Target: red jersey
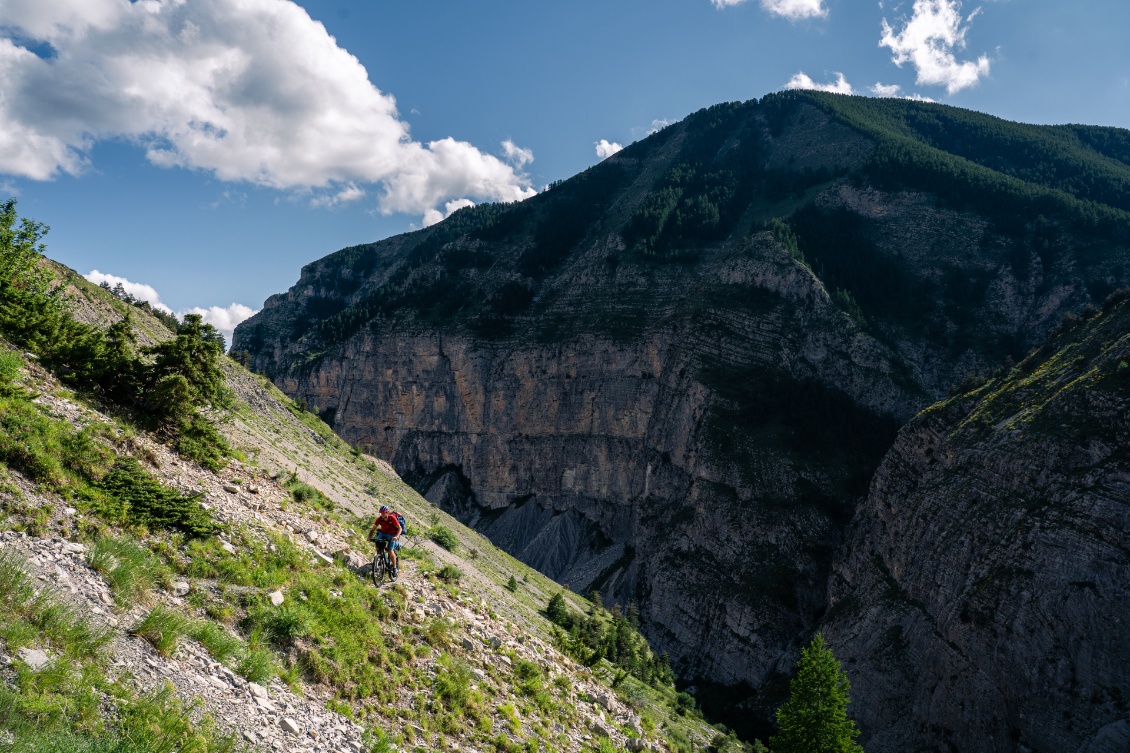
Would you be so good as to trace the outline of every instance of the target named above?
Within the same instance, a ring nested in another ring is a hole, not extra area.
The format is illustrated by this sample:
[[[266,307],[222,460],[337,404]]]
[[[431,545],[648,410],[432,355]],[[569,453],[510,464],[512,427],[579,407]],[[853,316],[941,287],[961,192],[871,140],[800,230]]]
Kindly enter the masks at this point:
[[[390,512],[378,515],[376,522],[378,530],[384,533],[395,537],[401,533],[401,528],[399,522],[394,513]]]

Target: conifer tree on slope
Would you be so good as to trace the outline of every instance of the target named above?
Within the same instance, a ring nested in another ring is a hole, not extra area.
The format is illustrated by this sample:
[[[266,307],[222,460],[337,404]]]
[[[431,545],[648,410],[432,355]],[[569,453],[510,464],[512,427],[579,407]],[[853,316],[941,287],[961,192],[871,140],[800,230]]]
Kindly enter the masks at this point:
[[[790,682],[790,698],[775,713],[780,732],[769,741],[773,753],[863,753],[862,747],[855,741],[860,733],[854,722],[847,715],[850,683],[839,662],[825,644],[821,635],[817,634],[804,650],[798,663],[797,676]]]

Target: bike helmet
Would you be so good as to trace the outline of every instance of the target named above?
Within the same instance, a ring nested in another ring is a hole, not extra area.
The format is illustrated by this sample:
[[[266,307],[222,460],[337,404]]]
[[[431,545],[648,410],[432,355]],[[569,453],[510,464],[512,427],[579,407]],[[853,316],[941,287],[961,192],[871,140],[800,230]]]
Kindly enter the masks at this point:
[[[379,512],[387,512],[391,509],[386,505],[383,505],[379,507]]]

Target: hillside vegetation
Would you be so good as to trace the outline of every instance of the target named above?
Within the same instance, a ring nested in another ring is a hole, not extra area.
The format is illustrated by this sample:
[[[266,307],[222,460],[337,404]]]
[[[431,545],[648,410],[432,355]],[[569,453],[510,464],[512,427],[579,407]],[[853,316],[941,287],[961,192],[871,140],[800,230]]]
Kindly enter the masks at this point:
[[[563,601],[560,586],[508,557],[412,492],[385,463],[347,445],[316,417],[222,354],[214,330],[190,317],[173,332],[143,309],[123,302],[41,258],[43,226],[19,220],[10,201],[0,229],[0,611],[0,749],[16,751],[184,751],[271,750],[352,751],[425,750],[461,746],[500,751],[650,749],[743,749],[736,740],[702,722],[688,696],[677,694],[664,663],[622,616],[571,595]],[[399,583],[378,588],[367,579],[370,548],[364,537],[376,505],[388,503],[408,516],[410,536]],[[561,631],[544,613],[553,598],[587,627],[584,634]],[[135,389],[124,392],[114,381],[124,376]]]

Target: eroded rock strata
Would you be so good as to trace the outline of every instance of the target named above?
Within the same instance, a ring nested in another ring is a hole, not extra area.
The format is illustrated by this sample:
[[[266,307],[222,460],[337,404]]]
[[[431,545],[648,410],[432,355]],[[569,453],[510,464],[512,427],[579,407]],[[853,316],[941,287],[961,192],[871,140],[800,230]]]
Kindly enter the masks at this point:
[[[847,665],[853,684],[853,712],[869,735],[868,752],[917,750],[1125,752],[1130,739],[1130,647],[1125,640],[1130,619],[1130,339],[1130,311],[1115,306],[1053,341],[1055,353],[1037,352],[1009,374],[974,392],[934,406],[906,427],[879,468],[834,567],[825,635]]]
[[[825,611],[833,553],[898,427],[970,374],[984,374],[1040,345],[1062,318],[1130,282],[1125,172],[1113,139],[1083,143],[1091,132],[1020,126],[939,106],[793,94],[707,109],[521,204],[464,209],[436,227],[339,252],[306,266],[298,283],[238,328],[233,346],[252,366],[327,419],[344,437],[385,457],[422,492],[516,555],[578,591],[599,590],[608,600],[639,605],[644,630],[687,677],[758,686],[779,671],[798,637],[817,626]],[[1055,150],[1072,139],[1072,156],[1094,179],[1079,182]],[[1013,129],[1029,151],[1009,152],[992,129]],[[869,126],[869,108],[883,108],[884,130]]]

